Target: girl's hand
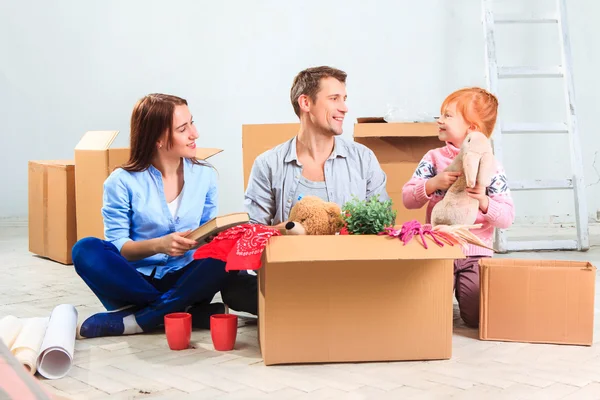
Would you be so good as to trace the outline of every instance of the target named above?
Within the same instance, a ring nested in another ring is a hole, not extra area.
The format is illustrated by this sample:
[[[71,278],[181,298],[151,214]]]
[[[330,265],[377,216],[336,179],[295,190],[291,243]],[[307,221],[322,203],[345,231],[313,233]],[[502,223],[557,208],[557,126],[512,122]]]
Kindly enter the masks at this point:
[[[159,249],[159,253],[167,254],[170,256],[180,256],[184,254],[198,245],[196,241],[183,237],[188,234],[190,231],[185,232],[177,232],[164,236],[160,240]]]
[[[479,201],[479,208],[484,214],[487,213],[489,205],[489,198],[486,193],[486,187],[482,185],[478,184],[473,188],[466,188],[467,195],[470,197]]]
[[[428,196],[437,190],[447,191],[452,185],[462,174],[461,172],[451,172],[445,171],[438,174],[426,182],[426,193]]]

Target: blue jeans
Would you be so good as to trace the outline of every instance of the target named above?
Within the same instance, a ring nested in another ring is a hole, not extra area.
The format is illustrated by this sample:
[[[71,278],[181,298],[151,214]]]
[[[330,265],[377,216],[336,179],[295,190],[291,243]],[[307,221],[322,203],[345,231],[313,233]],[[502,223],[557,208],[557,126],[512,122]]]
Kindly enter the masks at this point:
[[[225,262],[213,258],[195,260],[179,270],[167,274],[159,279],[139,273],[120,253],[112,243],[96,238],[83,238],[75,244],[72,250],[72,257],[75,270],[97,297],[108,311],[131,305],[144,307],[134,315],[138,324],[144,331],[154,329],[162,324],[164,315],[173,312],[183,311],[189,305],[200,303],[209,303],[217,292],[221,291],[225,303],[235,310],[256,314],[257,302],[256,279],[250,275],[228,274],[225,270]]]

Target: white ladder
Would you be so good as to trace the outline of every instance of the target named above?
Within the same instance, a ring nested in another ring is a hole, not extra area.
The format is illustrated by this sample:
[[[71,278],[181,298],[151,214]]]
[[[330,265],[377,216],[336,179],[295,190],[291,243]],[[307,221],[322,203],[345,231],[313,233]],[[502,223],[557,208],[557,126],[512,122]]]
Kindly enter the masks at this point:
[[[580,140],[577,127],[571,59],[571,51],[567,26],[566,0],[557,0],[557,15],[531,17],[494,15],[492,8],[492,0],[482,0],[483,23],[485,42],[486,76],[489,91],[498,96],[498,79],[550,77],[563,78],[567,116],[567,123],[531,123],[501,124],[499,116],[492,137],[495,156],[502,161],[502,135],[509,134],[544,133],[553,134],[557,133],[568,134],[569,138],[572,176],[564,179],[519,181],[509,181],[509,190],[542,190],[565,189],[573,190],[577,233],[577,239],[569,240],[508,241],[506,230],[496,229],[494,247],[500,252],[538,250],[577,250],[584,251],[589,249],[588,219],[583,174],[583,166]],[[505,67],[498,66],[495,46],[494,31],[495,24],[531,24],[533,23],[550,23],[557,24],[559,30],[562,65],[547,67],[525,67],[521,66]]]

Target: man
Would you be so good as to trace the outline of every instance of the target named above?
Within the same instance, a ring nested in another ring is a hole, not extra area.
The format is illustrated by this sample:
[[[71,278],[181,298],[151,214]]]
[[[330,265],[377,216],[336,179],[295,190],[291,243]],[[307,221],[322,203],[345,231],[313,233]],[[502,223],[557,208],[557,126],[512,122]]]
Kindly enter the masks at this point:
[[[302,195],[315,195],[325,200],[337,203],[340,207],[354,195],[360,199],[367,199],[379,193],[381,202],[389,199],[386,189],[386,177],[374,153],[364,145],[341,139],[343,120],[348,110],[346,104],[346,73],[334,68],[323,66],[303,70],[295,77],[291,90],[291,101],[295,112],[300,120],[300,128],[297,136],[259,155],[254,162],[249,178],[244,204],[252,222],[281,228],[285,226],[292,207]],[[257,288],[256,275],[241,270],[237,278],[233,279],[221,293],[224,301],[232,309],[257,314]]]
[[[343,121],[348,109],[346,105],[346,73],[338,69],[323,66],[302,70],[294,79],[290,95],[293,108],[300,121],[300,129],[295,137],[259,155],[254,162],[249,178],[244,204],[252,222],[279,227],[284,227],[292,207],[303,195],[316,195],[324,200],[337,203],[340,207],[354,196],[362,200],[380,194],[379,201],[389,200],[386,188],[386,177],[373,151],[361,144],[341,138]]]

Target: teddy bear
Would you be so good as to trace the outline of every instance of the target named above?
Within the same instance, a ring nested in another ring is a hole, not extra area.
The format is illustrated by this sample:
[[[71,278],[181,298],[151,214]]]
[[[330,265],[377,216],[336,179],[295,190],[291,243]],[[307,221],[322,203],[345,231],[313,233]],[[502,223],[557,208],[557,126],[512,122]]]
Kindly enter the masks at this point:
[[[431,215],[431,222],[432,226],[441,225],[470,225],[474,224],[478,214],[479,206],[478,200],[469,197],[465,190],[467,187],[473,188],[478,184],[488,187],[491,183],[495,166],[495,162],[490,139],[481,132],[475,131],[468,134],[463,142],[459,153],[445,171],[458,171],[463,172],[448,190],[443,199],[434,206]]]
[[[318,197],[308,195],[301,198],[292,208],[287,222],[285,226],[285,234],[290,235],[334,235],[340,231],[344,224],[341,212],[341,208],[336,203],[330,202],[326,202]]]

